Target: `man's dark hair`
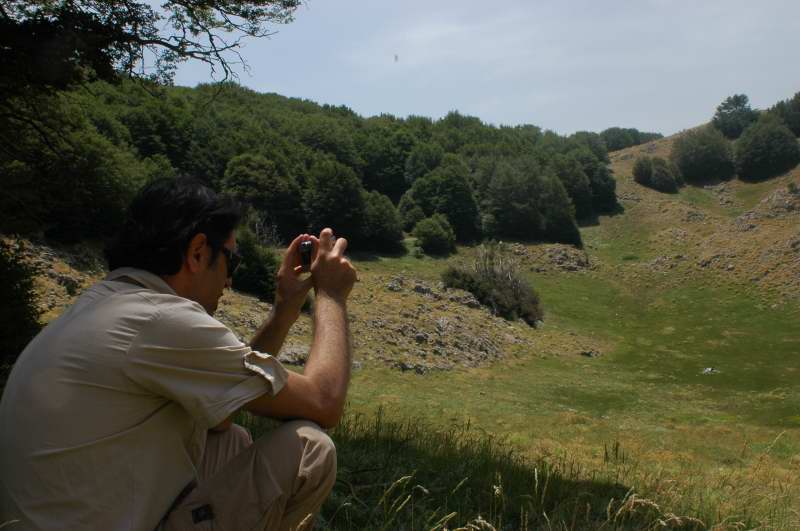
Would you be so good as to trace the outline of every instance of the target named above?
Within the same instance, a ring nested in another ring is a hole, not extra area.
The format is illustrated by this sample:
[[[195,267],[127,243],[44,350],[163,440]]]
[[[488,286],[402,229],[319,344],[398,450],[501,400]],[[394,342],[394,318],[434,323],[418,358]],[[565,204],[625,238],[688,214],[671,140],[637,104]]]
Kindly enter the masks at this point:
[[[146,270],[157,275],[172,275],[180,270],[189,243],[194,236],[200,233],[205,234],[212,251],[212,263],[216,260],[224,243],[239,223],[242,216],[241,206],[232,199],[216,193],[196,180],[185,178],[171,179],[164,178],[155,180],[143,187],[131,203],[123,229],[105,251],[110,271],[122,267],[133,267]]]

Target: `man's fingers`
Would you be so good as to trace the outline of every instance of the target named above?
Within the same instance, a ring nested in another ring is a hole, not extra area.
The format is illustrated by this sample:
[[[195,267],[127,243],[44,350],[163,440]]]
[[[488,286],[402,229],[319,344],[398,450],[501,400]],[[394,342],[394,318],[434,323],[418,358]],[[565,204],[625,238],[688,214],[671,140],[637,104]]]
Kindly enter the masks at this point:
[[[320,248],[325,251],[329,251],[333,249],[333,244],[334,238],[332,229],[326,228],[321,231],[319,239],[320,243]]]
[[[342,256],[347,247],[348,242],[347,242],[346,238],[338,238],[335,242],[333,248],[332,253],[338,256]]]
[[[299,247],[302,242],[310,237],[306,234],[301,234],[292,241],[288,247],[282,261],[285,266],[296,270],[295,265],[299,263],[300,259],[299,254]]]

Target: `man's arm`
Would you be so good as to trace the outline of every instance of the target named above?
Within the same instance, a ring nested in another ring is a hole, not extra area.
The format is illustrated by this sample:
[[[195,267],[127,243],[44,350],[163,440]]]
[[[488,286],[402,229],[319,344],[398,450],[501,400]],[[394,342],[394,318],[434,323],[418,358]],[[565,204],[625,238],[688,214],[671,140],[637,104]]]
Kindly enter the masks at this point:
[[[290,372],[287,382],[276,396],[263,395],[247,404],[245,409],[257,415],[278,418],[302,418],[314,421],[322,427],[329,428],[337,424],[343,412],[350,375],[351,357],[346,305],[346,301],[356,277],[355,269],[343,255],[348,241],[340,237],[334,244],[332,230],[324,229],[316,243],[318,248],[317,257],[311,267],[312,277],[316,294],[314,311],[315,319],[314,337],[303,375]]]

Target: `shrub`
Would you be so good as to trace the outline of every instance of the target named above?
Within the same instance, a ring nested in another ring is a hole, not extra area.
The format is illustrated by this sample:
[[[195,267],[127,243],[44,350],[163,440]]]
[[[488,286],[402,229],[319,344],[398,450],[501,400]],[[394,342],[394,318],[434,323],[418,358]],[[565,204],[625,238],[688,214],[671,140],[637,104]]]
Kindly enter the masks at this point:
[[[0,240],[0,293],[3,303],[0,307],[0,389],[5,382],[13,364],[20,353],[40,329],[39,318],[40,312],[36,304],[36,298],[33,287],[33,280],[36,270],[19,258],[23,247],[20,243],[10,243]]]
[[[233,277],[233,285],[235,289],[255,295],[262,299],[271,301],[274,297],[275,291],[275,280],[280,262],[276,252],[259,242],[253,231],[247,227],[243,227],[238,231],[237,240],[238,251],[242,257],[242,262]]]
[[[633,171],[635,182],[659,191],[669,193],[675,193],[682,184],[682,180],[678,171],[671,163],[659,157],[652,157],[643,156],[636,160]]]
[[[775,117],[770,115],[765,115],[745,131],[735,145],[737,171],[741,179],[761,180],[780,174],[792,168],[800,162],[800,149],[792,132]]]
[[[719,131],[712,127],[704,127],[685,132],[675,140],[670,157],[671,161],[676,165],[680,173],[687,182],[698,183],[705,181],[724,180],[730,179],[734,175],[735,167],[732,150],[729,143]]]
[[[492,243],[478,247],[477,257],[469,267],[450,267],[441,276],[446,287],[463,289],[470,292],[484,305],[490,308],[493,313],[510,320],[520,318],[533,327],[543,316],[538,295],[524,279],[519,263],[511,257],[503,244]]]
[[[455,251],[455,244],[456,238],[452,227],[445,216],[441,214],[434,214],[433,216],[424,219],[418,222],[413,231],[413,235],[417,240],[416,245],[422,249],[426,254],[435,255],[446,255]]]
[[[732,139],[738,138],[746,128],[758,118],[758,111],[751,109],[748,97],[743,94],[729,96],[717,107],[716,112],[710,123],[726,137]]]
[[[636,161],[634,165],[633,172],[634,181],[639,184],[646,186],[648,186],[651,181],[652,173],[652,158],[648,156],[641,156]]]

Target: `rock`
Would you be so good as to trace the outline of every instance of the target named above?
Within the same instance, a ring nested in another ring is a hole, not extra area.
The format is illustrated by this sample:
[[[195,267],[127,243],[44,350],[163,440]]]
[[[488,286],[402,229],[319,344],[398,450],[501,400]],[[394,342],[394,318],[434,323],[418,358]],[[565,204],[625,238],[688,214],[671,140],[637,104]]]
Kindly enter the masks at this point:
[[[588,349],[590,350],[584,350],[579,353],[582,356],[590,358],[597,358],[601,356],[602,354],[598,350],[592,349]]]
[[[431,295],[434,291],[429,287],[421,283],[416,283],[413,289],[416,293],[418,293],[426,295]]]
[[[388,283],[386,287],[389,291],[398,292],[402,291],[403,287],[403,277],[393,277]]]
[[[417,343],[427,343],[429,339],[429,335],[423,332],[417,332],[419,333],[415,334],[414,338]]]
[[[297,366],[303,366],[308,358],[309,352],[309,347],[302,345],[288,345],[283,347],[278,356],[278,360],[282,363]]]
[[[706,367],[708,368],[704,368],[701,372],[702,375],[710,375],[719,374],[719,370],[713,367]]]

